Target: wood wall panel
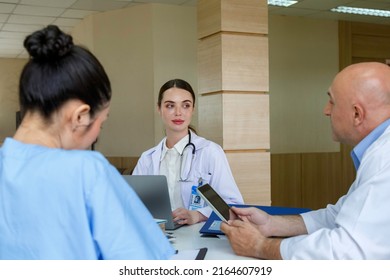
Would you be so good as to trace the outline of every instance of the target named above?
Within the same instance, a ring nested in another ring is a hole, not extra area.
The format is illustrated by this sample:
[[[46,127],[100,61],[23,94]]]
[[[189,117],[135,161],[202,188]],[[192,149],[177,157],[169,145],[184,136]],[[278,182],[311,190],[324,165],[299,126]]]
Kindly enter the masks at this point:
[[[246,151],[239,152],[235,151],[226,151],[226,154],[237,184],[244,198],[245,203],[249,204],[264,205],[270,205],[271,203],[270,199],[271,195],[270,186],[271,175],[270,166],[270,153],[266,152]]]
[[[345,194],[344,189],[341,185],[341,174],[342,170],[341,165],[341,157],[340,153],[309,153],[307,154],[302,154],[301,164],[302,162],[302,204],[309,208],[314,209],[325,207],[327,204],[336,202],[338,198]]]
[[[340,20],[338,27],[338,29],[339,45],[343,47],[339,47],[339,69],[343,69],[347,65],[351,64],[352,58],[352,41],[351,30],[352,28],[349,22],[341,21]]]
[[[121,157],[117,156],[113,157],[114,156],[108,156],[110,157],[106,157],[109,162],[118,169],[119,172],[123,174],[131,174],[136,165],[138,161],[139,157]]]
[[[198,91],[200,95],[198,124],[201,135],[220,144],[225,151],[234,176],[247,203],[270,205],[270,168],[269,141],[268,58],[268,23],[267,0],[198,0]]]
[[[223,94],[223,126],[225,127],[223,131],[223,145],[225,150],[259,149],[263,149],[265,150],[270,148],[269,125],[269,95],[249,93],[235,94],[229,93],[231,94]]]
[[[353,36],[352,41],[352,57],[373,58],[389,58],[390,48],[390,33],[388,37],[382,36],[356,35]],[[381,61],[384,62],[384,60]]]
[[[257,36],[241,34],[242,35],[219,33],[200,41],[198,45],[198,68],[200,72],[204,73],[199,81],[198,90],[200,94],[223,91],[244,91],[269,92],[269,79],[268,72],[269,65],[268,52],[268,38],[263,36]]]
[[[268,6],[266,1],[252,0],[239,0],[241,1],[233,0],[198,0],[198,38],[203,38],[222,31],[237,32],[264,34],[268,34]]]
[[[272,194],[272,205],[296,207],[302,207],[316,209],[326,207],[327,204],[337,202],[338,199],[348,191],[351,182],[344,182],[342,177],[346,174],[343,168],[343,161],[341,153],[303,153],[299,154],[276,154],[271,156]]]
[[[122,161],[123,157],[115,157],[109,156],[111,157],[106,157],[109,162],[113,165],[118,168],[122,168],[123,166]]]
[[[241,35],[238,36],[233,34],[222,34],[222,78],[223,85],[222,90],[243,91],[252,91],[269,92],[269,80],[268,71],[269,67],[268,62],[268,38],[263,36]]]
[[[268,6],[266,1],[250,0],[223,0],[222,3],[222,24],[221,31],[241,32],[259,34],[268,34]]]
[[[200,136],[204,137],[219,144],[219,145],[223,146],[223,104],[222,100],[223,96],[220,94],[212,94],[210,95],[201,95],[198,99],[199,106],[198,113],[198,124]]]
[[[222,14],[221,7],[221,0],[198,0],[197,10],[198,28],[198,38],[204,38],[213,34],[217,33],[221,31]]]
[[[339,34],[340,56],[340,69],[341,69],[353,63],[372,61],[383,62],[390,57],[390,26],[388,25],[371,24],[365,23],[340,21],[339,26]]]
[[[208,37],[207,40],[199,40],[198,45],[198,71],[203,74],[198,78],[198,92],[201,94],[221,91],[222,87],[222,48],[221,35],[213,35],[215,36]]]
[[[382,37],[382,36],[386,37],[390,36],[390,34],[389,25],[375,24],[364,23],[358,22],[348,22],[342,21],[341,24],[348,24],[350,27],[349,35],[360,35],[362,34],[370,36],[378,36]]]
[[[271,154],[271,186],[272,184],[271,193],[272,205],[277,206],[299,207],[303,207],[302,198],[302,192],[301,159],[301,154]]]

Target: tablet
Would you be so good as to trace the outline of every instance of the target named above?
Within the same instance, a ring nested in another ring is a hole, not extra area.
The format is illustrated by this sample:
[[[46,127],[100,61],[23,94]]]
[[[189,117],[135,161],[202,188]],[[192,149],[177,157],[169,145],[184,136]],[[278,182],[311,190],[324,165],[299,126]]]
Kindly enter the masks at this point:
[[[198,193],[206,202],[213,210],[218,216],[221,220],[227,222],[230,218],[230,207],[219,195],[209,184],[205,184],[205,185],[198,187],[197,190]]]

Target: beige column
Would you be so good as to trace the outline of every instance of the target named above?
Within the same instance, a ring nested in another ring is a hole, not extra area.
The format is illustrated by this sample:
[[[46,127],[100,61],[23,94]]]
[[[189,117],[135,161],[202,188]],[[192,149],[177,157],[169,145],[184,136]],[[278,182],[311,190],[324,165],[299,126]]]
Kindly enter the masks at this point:
[[[268,12],[266,0],[198,0],[198,85],[199,99],[198,108],[199,112],[198,125],[201,135],[221,145],[226,154],[235,178],[247,204],[271,205],[270,168],[269,106],[268,45]]]

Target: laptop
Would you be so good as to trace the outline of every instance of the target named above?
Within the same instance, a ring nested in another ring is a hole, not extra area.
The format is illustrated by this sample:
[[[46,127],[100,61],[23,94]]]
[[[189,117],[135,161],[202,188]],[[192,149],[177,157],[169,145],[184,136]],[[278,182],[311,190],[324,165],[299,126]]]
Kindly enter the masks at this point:
[[[177,223],[173,221],[172,212],[168,188],[166,176],[162,175],[122,175],[123,177],[136,193],[149,211],[155,219],[165,219],[167,222],[165,226],[165,230],[174,230],[183,225]]]

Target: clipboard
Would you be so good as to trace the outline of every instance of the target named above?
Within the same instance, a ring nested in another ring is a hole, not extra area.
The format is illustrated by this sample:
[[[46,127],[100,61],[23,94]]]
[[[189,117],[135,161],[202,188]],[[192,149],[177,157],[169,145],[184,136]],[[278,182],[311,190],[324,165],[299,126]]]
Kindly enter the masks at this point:
[[[304,213],[312,210],[308,208],[281,207],[277,206],[267,206],[251,205],[239,204],[241,205],[235,204],[237,205],[230,204],[230,206],[239,207],[255,207],[262,210],[271,215],[294,215]],[[221,220],[215,212],[212,212],[208,219],[199,231],[202,237],[214,237],[218,235],[225,235],[220,229]]]

